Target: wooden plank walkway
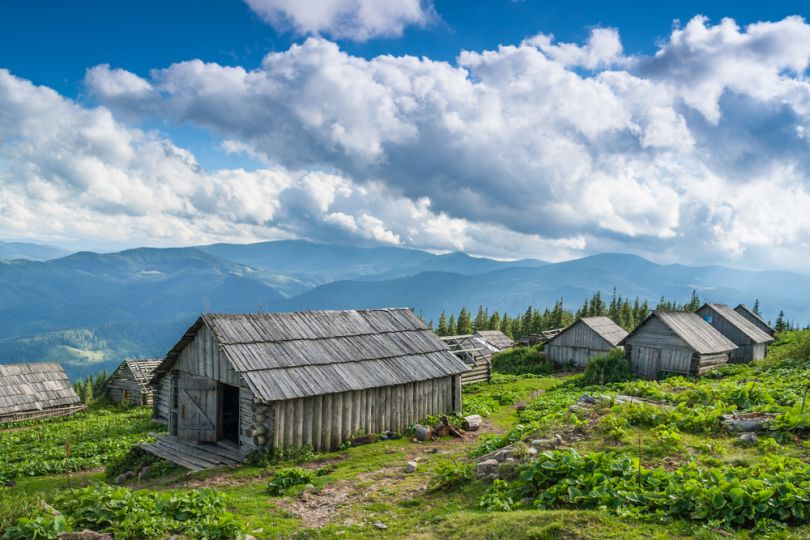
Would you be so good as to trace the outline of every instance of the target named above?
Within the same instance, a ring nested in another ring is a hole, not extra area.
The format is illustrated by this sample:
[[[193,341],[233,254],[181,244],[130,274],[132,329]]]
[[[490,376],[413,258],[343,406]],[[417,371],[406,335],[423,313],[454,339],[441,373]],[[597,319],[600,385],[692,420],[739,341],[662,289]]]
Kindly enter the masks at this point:
[[[241,464],[242,458],[238,446],[230,441],[219,441],[215,443],[198,443],[183,441],[171,436],[163,435],[154,435],[157,440],[153,443],[140,443],[139,447],[143,450],[193,472],[220,467]]]

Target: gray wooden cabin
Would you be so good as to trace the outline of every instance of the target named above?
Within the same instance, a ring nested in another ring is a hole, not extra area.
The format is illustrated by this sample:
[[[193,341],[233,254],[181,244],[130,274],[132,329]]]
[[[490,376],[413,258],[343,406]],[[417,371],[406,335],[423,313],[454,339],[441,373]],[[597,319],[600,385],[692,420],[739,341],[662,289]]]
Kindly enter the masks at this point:
[[[544,353],[547,358],[558,365],[565,365],[571,363],[579,368],[584,368],[591,357],[607,353],[618,346],[619,342],[627,336],[627,332],[608,317],[599,316],[581,318],[553,337],[547,342],[544,348]]]
[[[514,341],[502,332],[499,330],[481,330],[474,333],[474,337],[484,340],[498,351],[502,351],[514,346]]]
[[[439,339],[448,345],[450,351],[465,363],[471,370],[461,374],[461,382],[463,386],[470,384],[490,382],[492,374],[492,354],[499,351],[484,340],[473,335],[459,335],[455,336],[444,336]]]
[[[144,406],[153,404],[153,395],[150,382],[162,360],[141,359],[137,360],[124,360],[111,375],[106,384],[104,391],[112,402],[125,405]]]
[[[775,336],[775,330],[756,313],[745,305],[744,304],[740,304],[733,310],[744,317],[764,332],[771,336]]]
[[[753,323],[727,305],[706,303],[696,312],[706,321],[738,347],[730,353],[730,363],[745,363],[754,360],[762,359],[766,357],[769,344],[773,342],[774,338],[759,328]]]
[[[635,373],[648,378],[654,378],[663,373],[701,375],[712,369],[725,365],[730,360],[730,353],[737,348],[734,344],[694,312],[675,312],[655,311],[621,342],[625,350],[625,355]]]
[[[0,365],[0,423],[68,415],[85,408],[79,397],[73,389],[66,374],[60,364],[53,362],[42,362]]]
[[[155,388],[154,419],[168,423],[170,434],[185,442],[229,441],[238,445],[242,456],[255,449],[267,450],[309,446],[317,450],[335,449],[358,433],[401,431],[425,416],[461,411],[461,375],[470,369],[408,309],[363,310],[249,314],[202,314],[162,361],[152,382]]]

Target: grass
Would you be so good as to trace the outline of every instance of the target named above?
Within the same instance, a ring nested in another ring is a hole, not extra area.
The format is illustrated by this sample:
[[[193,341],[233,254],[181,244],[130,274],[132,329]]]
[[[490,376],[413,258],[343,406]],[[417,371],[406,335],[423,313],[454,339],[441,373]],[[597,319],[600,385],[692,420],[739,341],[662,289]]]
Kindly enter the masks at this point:
[[[488,484],[474,480],[453,491],[430,492],[427,488],[437,466],[455,460],[466,460],[482,436],[505,433],[522,421],[517,409],[562,385],[570,385],[571,377],[535,376],[496,376],[494,383],[465,390],[465,397],[489,403],[498,395],[515,393],[516,403],[495,404],[480,433],[470,434],[465,441],[450,438],[419,444],[406,438],[380,442],[319,455],[300,466],[314,471],[325,466],[334,469],[330,473],[314,477],[311,485],[292,486],[281,496],[272,496],[266,486],[274,470],[292,465],[287,463],[264,467],[245,466],[234,469],[175,474],[141,482],[138,487],[154,490],[212,487],[227,496],[228,507],[244,530],[259,538],[315,538],[319,539],[380,538],[452,539],[491,538],[537,539],[554,538],[674,539],[687,538],[753,538],[749,530],[721,530],[715,525],[675,520],[665,522],[621,517],[605,511],[567,508],[548,510],[525,509],[508,512],[485,512],[477,506]],[[691,460],[708,466],[723,463],[751,466],[761,464],[772,451],[810,462],[810,445],[804,436],[790,437],[774,447],[767,444],[750,447],[738,446],[735,437],[721,432],[708,434],[681,433],[679,445],[668,448],[657,445],[651,427],[628,426],[615,441],[598,427],[602,416],[616,413],[604,410],[592,418],[560,414],[551,422],[542,424],[542,434],[579,432],[587,435],[570,444],[582,453],[602,451],[607,448],[630,454],[636,453],[639,436],[642,442],[642,462],[648,466],[675,464]],[[14,487],[0,488],[0,529],[40,498],[48,499],[54,492],[66,489],[69,482],[63,473],[32,477],[18,477]],[[96,469],[70,474],[73,487],[103,481],[103,473]],[[810,527],[804,526],[770,531],[773,538],[810,538]],[[418,461],[416,472],[407,475],[403,470],[408,460]],[[785,344],[797,350],[804,341],[795,336]],[[615,386],[587,390],[591,392],[617,393]],[[778,362],[783,356],[777,347],[768,363]],[[35,430],[71,420],[61,420],[27,428]],[[560,410],[567,410],[567,402],[561,400]]]

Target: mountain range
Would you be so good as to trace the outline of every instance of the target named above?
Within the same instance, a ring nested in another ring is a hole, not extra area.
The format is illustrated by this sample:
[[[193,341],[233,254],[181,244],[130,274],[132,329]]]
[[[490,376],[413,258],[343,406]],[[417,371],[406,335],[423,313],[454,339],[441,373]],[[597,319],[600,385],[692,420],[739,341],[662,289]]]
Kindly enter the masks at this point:
[[[789,319],[804,325],[810,318],[810,276],[786,272],[754,272],[715,266],[660,265],[636,256],[621,254],[603,254],[553,264],[538,260],[503,261],[474,257],[463,253],[435,254],[414,249],[319,244],[295,240],[242,245],[222,244],[181,248],[141,248],[112,253],[81,252],[42,261],[44,252],[26,247],[29,257],[0,261],[0,363],[53,359],[63,361],[72,377],[111,367],[125,357],[162,356],[200,312],[273,311],[364,308],[394,306],[412,307],[426,319],[436,320],[441,311],[456,312],[463,306],[519,313],[529,305],[545,307],[561,298],[573,309],[598,290],[608,294],[614,288],[625,297],[646,299],[654,304],[660,297],[686,302],[694,289],[704,300],[735,305],[759,300],[766,318],[774,319],[781,309]]]

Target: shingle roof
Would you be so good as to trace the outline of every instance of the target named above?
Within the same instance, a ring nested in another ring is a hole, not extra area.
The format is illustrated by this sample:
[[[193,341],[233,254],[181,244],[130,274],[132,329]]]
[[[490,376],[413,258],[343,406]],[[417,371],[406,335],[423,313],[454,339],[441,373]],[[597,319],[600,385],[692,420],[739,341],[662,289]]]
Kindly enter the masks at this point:
[[[147,388],[158,367],[159,367],[162,361],[159,359],[133,359],[129,360],[125,360],[118,369],[125,365],[130,371],[137,382],[142,386]],[[115,376],[114,372],[111,379]]]
[[[207,324],[216,338],[222,352],[259,400],[272,401],[408,383],[459,374],[468,370],[468,366],[454,355],[409,309],[378,309],[372,310],[324,311],[250,314],[204,314],[169,353],[158,370],[165,373],[202,324]]]
[[[618,325],[609,317],[601,316],[583,317],[579,320],[585,324],[606,340],[613,346],[617,346],[621,340],[625,338],[628,334],[626,330]]]
[[[728,352],[738,347],[694,312],[679,311],[675,312],[661,311],[654,311],[651,315],[626,337],[622,340],[621,344],[625,343],[653,317],[657,318],[667,326],[696,352],[700,354],[711,354]]]
[[[38,411],[53,408],[80,405],[80,399],[71,386],[68,378],[60,364],[53,362],[44,362],[40,363],[31,363],[0,365],[0,417],[21,412]]]
[[[514,344],[513,340],[499,330],[480,330],[473,335],[484,340],[498,349],[501,350],[512,347]]]
[[[721,304],[705,304],[705,306],[713,310],[744,333],[753,342],[759,344],[773,342],[774,338],[770,335],[758,327],[753,323],[727,305]]]
[[[756,320],[765,328],[767,328],[771,335],[774,333],[774,329],[756,313],[752,309],[747,306],[743,304],[739,304],[734,310],[734,311],[739,313],[741,310],[748,314],[752,318]]]

